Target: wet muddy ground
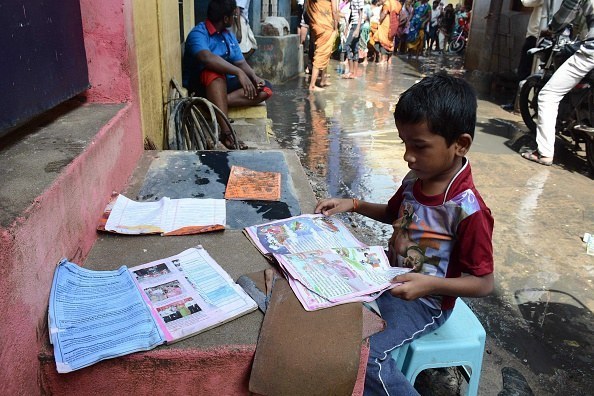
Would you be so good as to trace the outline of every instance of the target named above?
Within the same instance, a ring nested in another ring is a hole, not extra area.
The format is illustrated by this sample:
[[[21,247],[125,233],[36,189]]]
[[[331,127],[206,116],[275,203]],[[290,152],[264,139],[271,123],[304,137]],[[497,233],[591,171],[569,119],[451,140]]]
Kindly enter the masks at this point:
[[[498,105],[510,100],[510,91],[497,96],[480,97],[476,136],[469,156],[477,186],[495,218],[494,246],[496,269],[496,290],[491,297],[467,300],[487,330],[487,344],[479,394],[498,395],[503,389],[502,371],[505,367],[516,369],[524,377],[535,395],[566,395],[591,394],[594,388],[593,363],[594,296],[592,292],[594,273],[594,256],[588,256],[581,238],[585,232],[594,233],[594,181],[581,155],[562,146],[558,147],[554,166],[546,167],[521,159],[518,151],[535,145],[534,140],[521,132],[524,128],[519,115],[503,111]],[[296,150],[310,177],[314,190],[319,197],[332,196],[355,197],[374,202],[387,202],[409,170],[402,158],[404,150],[395,130],[392,113],[399,94],[424,76],[438,72],[469,78],[463,69],[461,57],[435,55],[417,60],[397,56],[388,67],[371,64],[359,68],[360,77],[351,81],[339,78],[344,66],[335,60],[329,67],[332,85],[324,91],[311,94],[307,91],[308,76],[304,75],[275,88],[275,99],[268,102],[268,113],[273,121],[273,130],[281,147]],[[364,235],[368,243],[386,244],[392,229],[355,215],[345,218]],[[455,394],[459,392],[456,378],[447,373],[446,378],[429,387],[432,394]],[[508,391],[501,395],[529,395],[528,389]],[[424,379],[432,382],[433,373]]]

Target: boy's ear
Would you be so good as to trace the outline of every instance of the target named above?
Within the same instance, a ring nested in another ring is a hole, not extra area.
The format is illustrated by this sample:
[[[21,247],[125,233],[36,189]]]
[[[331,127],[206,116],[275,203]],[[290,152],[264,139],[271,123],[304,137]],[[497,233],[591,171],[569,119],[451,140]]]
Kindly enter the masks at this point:
[[[473,139],[471,135],[467,133],[464,133],[458,137],[455,143],[456,149],[456,155],[463,157],[467,154],[471,146],[472,142]]]

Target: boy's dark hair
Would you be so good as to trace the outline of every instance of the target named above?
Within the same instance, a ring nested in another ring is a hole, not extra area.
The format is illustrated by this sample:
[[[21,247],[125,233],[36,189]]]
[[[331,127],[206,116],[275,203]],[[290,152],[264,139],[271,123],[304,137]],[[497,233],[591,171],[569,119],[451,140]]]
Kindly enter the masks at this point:
[[[222,21],[225,16],[230,16],[234,13],[237,6],[235,0],[211,0],[208,6],[207,13],[207,18],[212,22],[218,22]]]
[[[424,78],[404,92],[400,97],[394,112],[395,121],[404,124],[415,124],[426,122],[429,130],[433,133],[444,137],[448,146],[454,143],[461,134],[468,133],[474,138],[474,131],[476,123],[477,100],[475,92],[467,82],[461,79],[443,75],[434,75]]]

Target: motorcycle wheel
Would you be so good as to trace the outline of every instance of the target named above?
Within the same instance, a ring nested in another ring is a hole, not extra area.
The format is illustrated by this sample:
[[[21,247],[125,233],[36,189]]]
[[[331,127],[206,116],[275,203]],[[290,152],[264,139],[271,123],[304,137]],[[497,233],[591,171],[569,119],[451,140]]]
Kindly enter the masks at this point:
[[[449,48],[450,52],[457,53],[461,53],[465,46],[465,41],[463,37],[459,37],[454,40],[452,40],[449,44]]]
[[[530,76],[525,81],[520,91],[519,104],[521,115],[524,122],[532,134],[536,134],[536,126],[538,115],[538,95],[542,86],[542,80],[540,76]]]
[[[594,138],[590,137],[585,138],[586,153],[587,161],[590,168],[591,173],[594,174]]]

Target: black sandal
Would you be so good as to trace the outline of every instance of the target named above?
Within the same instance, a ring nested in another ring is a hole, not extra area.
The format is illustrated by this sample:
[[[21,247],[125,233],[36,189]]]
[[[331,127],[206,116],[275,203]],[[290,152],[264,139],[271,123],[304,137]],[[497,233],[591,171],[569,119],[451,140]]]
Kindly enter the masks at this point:
[[[220,135],[220,141],[227,149],[232,150],[237,149],[241,150],[245,150],[249,147],[242,141],[238,139],[236,144],[235,138],[233,133],[230,131],[226,131],[228,132],[222,132]]]

